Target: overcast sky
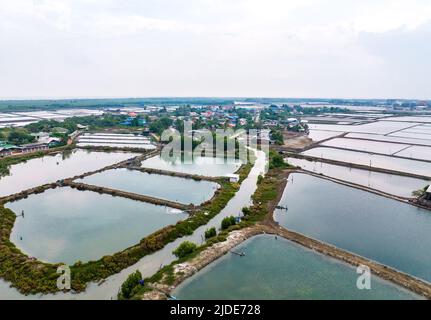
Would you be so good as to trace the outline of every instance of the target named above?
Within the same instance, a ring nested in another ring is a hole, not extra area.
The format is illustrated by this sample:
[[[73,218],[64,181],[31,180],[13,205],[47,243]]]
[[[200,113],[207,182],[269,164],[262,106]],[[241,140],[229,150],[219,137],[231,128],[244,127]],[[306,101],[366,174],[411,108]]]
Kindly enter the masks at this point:
[[[0,0],[0,98],[95,97],[215,96],[381,98],[408,98],[431,99],[431,0],[174,0]]]

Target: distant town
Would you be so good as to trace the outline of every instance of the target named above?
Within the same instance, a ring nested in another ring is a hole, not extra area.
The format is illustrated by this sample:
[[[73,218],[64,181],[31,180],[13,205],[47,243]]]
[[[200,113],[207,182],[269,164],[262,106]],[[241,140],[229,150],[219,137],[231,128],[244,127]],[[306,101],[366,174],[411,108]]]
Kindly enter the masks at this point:
[[[143,135],[156,138],[164,130],[170,127],[182,129],[182,121],[192,121],[194,129],[207,128],[213,130],[219,128],[246,129],[273,129],[271,143],[281,144],[281,137],[279,131],[285,129],[291,132],[308,133],[308,122],[320,122],[331,123],[342,122],[343,114],[354,114],[360,112],[378,112],[395,115],[410,114],[431,114],[431,101],[377,100],[295,100],[291,102],[280,99],[259,99],[255,102],[246,100],[240,101],[231,101],[223,99],[189,99],[173,99],[150,100],[148,104],[145,99],[109,100],[8,101],[0,101],[0,124],[0,156],[41,151],[71,143],[81,131],[91,128],[134,128]],[[40,111],[15,111],[18,110],[36,110]],[[221,102],[220,106],[211,102]],[[181,101],[185,104],[176,104]]]

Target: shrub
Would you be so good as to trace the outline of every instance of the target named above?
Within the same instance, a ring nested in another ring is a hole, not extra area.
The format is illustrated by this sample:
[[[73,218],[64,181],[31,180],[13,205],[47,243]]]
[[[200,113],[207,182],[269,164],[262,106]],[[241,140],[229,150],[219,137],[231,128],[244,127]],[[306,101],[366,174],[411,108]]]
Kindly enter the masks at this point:
[[[231,226],[236,224],[236,220],[234,216],[230,216],[223,219],[221,225],[221,229],[224,230],[230,227]]]
[[[185,241],[179,245],[173,252],[173,253],[176,257],[181,258],[185,257],[193,252],[197,249],[197,245],[196,244],[189,241]]]
[[[205,238],[208,239],[216,236],[217,235],[216,230],[213,226],[212,228],[207,229],[205,232]]]
[[[134,289],[138,286],[140,281],[142,280],[142,275],[138,269],[135,273],[130,274],[124,283],[122,284],[120,293],[119,298],[122,299],[128,299],[132,296]]]

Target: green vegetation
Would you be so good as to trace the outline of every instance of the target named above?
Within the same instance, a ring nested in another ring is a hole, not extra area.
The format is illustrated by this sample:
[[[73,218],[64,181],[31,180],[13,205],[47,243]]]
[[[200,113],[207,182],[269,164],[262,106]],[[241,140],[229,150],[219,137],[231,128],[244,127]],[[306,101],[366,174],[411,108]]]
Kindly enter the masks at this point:
[[[428,185],[423,188],[418,190],[416,190],[412,192],[412,196],[419,198],[423,196],[426,192],[426,191],[430,186]]]
[[[216,236],[217,234],[216,228],[214,227],[212,227],[208,229],[205,232],[205,239],[208,239]]]
[[[236,220],[234,216],[230,216],[225,218],[224,218],[221,223],[221,229],[224,230],[228,229],[229,227],[234,225],[236,224]]]
[[[173,254],[178,258],[183,258],[189,255],[195,251],[197,247],[197,245],[196,244],[189,241],[183,241],[173,252]]]
[[[269,167],[270,169],[279,168],[287,168],[288,166],[287,162],[286,164],[285,162],[282,156],[283,155],[281,155],[274,151],[270,151],[269,157],[270,159]]]
[[[47,151],[40,151],[36,152],[22,155],[11,156],[2,158],[0,158],[0,177],[5,176],[10,174],[9,170],[11,165],[14,165],[20,163],[25,162],[29,160],[42,157],[48,153]],[[67,146],[63,146],[59,147],[54,150],[50,150],[50,152],[63,151],[69,151],[73,149],[73,145],[69,145]]]
[[[250,208],[246,207],[243,207],[242,210],[243,215],[246,216],[250,214],[251,213]]]
[[[130,299],[135,292],[142,279],[142,275],[140,271],[138,270],[134,273],[130,274],[126,280],[122,285],[118,297],[121,300]]]
[[[275,144],[279,145],[283,145],[284,143],[283,135],[281,131],[282,130],[277,129],[273,129],[271,132],[271,137],[275,142]]]

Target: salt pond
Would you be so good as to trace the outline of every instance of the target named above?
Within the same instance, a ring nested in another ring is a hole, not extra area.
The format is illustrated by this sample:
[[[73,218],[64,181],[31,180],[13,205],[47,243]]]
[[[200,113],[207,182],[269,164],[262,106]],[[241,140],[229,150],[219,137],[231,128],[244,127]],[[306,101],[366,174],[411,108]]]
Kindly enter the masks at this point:
[[[372,290],[359,290],[356,286],[357,277],[356,270],[352,267],[299,246],[279,237],[277,241],[273,236],[257,236],[238,246],[235,250],[246,253],[246,257],[240,257],[228,254],[205,268],[186,281],[174,291],[173,295],[182,300],[195,299],[212,299],[216,300],[241,299],[252,299],[256,300],[275,299],[291,300],[300,299],[414,299],[418,296],[374,276],[371,281]]]
[[[58,180],[75,176],[87,172],[96,170],[104,167],[113,164],[132,158],[138,154],[123,152],[95,152],[77,149],[72,151],[64,152],[53,155],[47,155],[40,158],[31,159],[25,162],[10,166],[10,176],[0,177],[0,196],[10,195],[24,190],[48,183],[56,182]]]
[[[288,211],[278,209],[274,214],[275,220],[288,229],[292,230],[334,245],[338,247],[379,262],[428,281],[431,281],[431,220],[431,211],[418,208],[411,205],[345,186],[304,174],[292,174],[284,191],[280,204],[288,207]]]
[[[87,141],[82,140],[77,143],[77,146],[84,147],[100,147],[121,148],[134,148],[139,149],[152,150],[156,149],[156,146],[146,143],[122,143],[124,142],[119,143],[114,141],[102,141],[96,140],[99,142]]]
[[[431,161],[431,147],[417,146],[412,146],[406,149],[405,149],[400,152],[399,152],[394,155],[406,157],[414,159],[419,159]]]
[[[393,157],[362,152],[360,152],[323,147],[317,147],[303,152],[304,155],[317,157],[362,165],[373,167],[393,170],[395,171],[416,174],[431,177],[431,163]]]
[[[218,158],[210,157],[202,157],[200,156],[194,157],[192,163],[187,163],[179,157],[173,158],[164,158],[161,156],[157,156],[147,159],[142,162],[143,167],[172,171],[213,177],[222,176],[236,172],[239,168],[241,164],[237,162],[235,164],[233,159],[228,159],[224,161]]]
[[[412,197],[412,192],[421,189],[431,183],[431,180],[426,180],[377,172],[341,166],[319,162],[311,161],[303,159],[291,158],[287,159],[288,163],[296,166],[300,166],[303,169],[315,173],[357,184],[398,196],[405,197]]]
[[[41,194],[32,195],[25,199],[6,204],[6,207],[11,209],[18,215],[24,210],[24,217],[18,216],[16,220],[11,236],[11,241],[26,254],[48,262],[61,262],[72,264],[79,260],[84,262],[98,259],[105,255],[112,254],[137,243],[144,237],[165,226],[186,218],[188,214],[180,213],[173,209],[155,205],[88,191],[80,191],[67,187],[48,190]]]
[[[217,183],[202,180],[200,181],[165,175],[153,174],[146,173],[134,170],[122,169],[116,169],[102,172],[94,175],[88,176],[83,179],[76,181],[89,184],[141,194],[163,199],[187,204],[191,203],[197,205],[208,200],[212,197],[219,186]]]
[[[337,136],[341,134],[340,132],[327,131],[319,130],[310,130],[308,137],[314,141],[314,142],[318,142],[323,140]]]

